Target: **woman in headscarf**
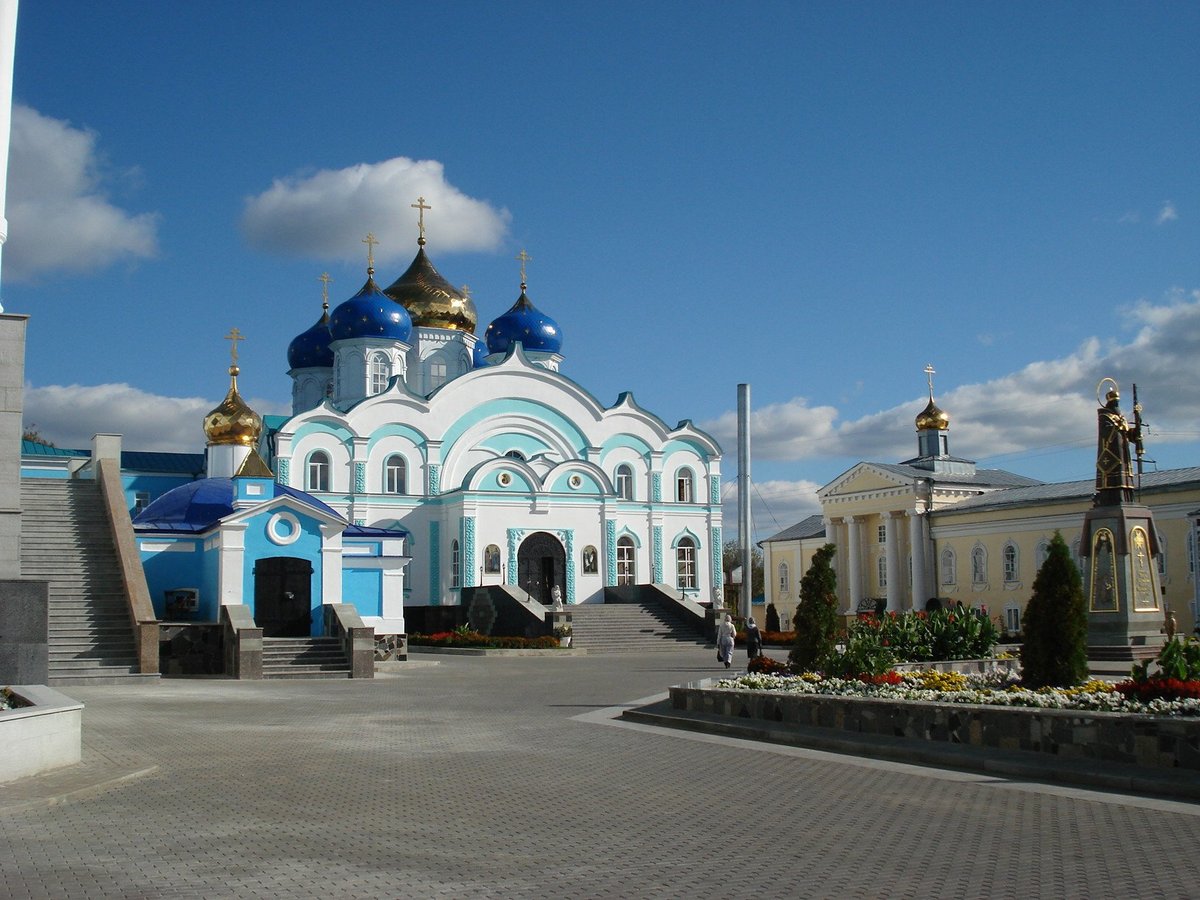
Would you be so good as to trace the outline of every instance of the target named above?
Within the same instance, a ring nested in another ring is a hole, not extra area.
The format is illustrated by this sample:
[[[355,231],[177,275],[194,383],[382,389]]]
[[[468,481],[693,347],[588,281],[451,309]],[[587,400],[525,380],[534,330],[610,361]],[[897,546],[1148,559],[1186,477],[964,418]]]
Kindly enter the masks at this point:
[[[745,640],[748,659],[752,660],[762,655],[762,636],[755,619],[751,616],[746,618],[745,629]]]
[[[719,662],[723,662],[726,668],[730,667],[734,647],[735,627],[731,615],[727,613],[717,629],[717,657]]]

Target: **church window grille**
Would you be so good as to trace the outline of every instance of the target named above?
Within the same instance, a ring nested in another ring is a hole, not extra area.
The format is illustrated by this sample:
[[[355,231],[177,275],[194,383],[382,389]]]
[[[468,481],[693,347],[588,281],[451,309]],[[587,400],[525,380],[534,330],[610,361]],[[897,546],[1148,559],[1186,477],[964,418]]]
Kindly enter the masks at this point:
[[[371,394],[377,394],[383,392],[386,387],[391,375],[391,366],[386,354],[378,353],[372,356],[371,365]]]
[[[630,537],[621,537],[617,543],[617,585],[631,585],[636,583],[636,558],[635,545]]]
[[[877,543],[882,544],[886,544],[887,540],[887,532],[886,525],[882,524],[877,526]]]
[[[444,362],[436,361],[429,364],[429,387],[431,391],[443,385],[447,379],[447,364]]]
[[[1010,542],[1005,545],[1003,552],[1003,561],[1004,581],[1010,583],[1018,581],[1018,557],[1016,545]]]
[[[306,490],[313,491],[330,491],[330,461],[328,455],[321,450],[312,454],[308,459]]]
[[[394,455],[387,458],[385,465],[385,474],[386,492],[390,494],[406,494],[406,461],[402,456]]]
[[[888,582],[887,561],[886,556],[881,555],[877,561],[877,570],[878,584],[881,589],[886,589]]]
[[[693,590],[697,589],[695,543],[689,538],[685,537],[680,540],[676,548],[677,574],[677,587],[681,590]]]
[[[952,585],[956,583],[956,557],[952,548],[945,548],[941,554],[941,583],[944,585]]]
[[[457,589],[460,585],[460,548],[458,540],[453,540],[451,547],[451,587]]]
[[[778,567],[779,577],[779,590],[781,594],[786,594],[790,588],[790,576],[788,564],[785,562],[781,562]]]
[[[616,488],[616,492],[619,497],[624,500],[633,500],[633,474],[631,468],[624,464],[617,467],[615,474]]]
[[[971,556],[972,578],[972,584],[982,584],[986,583],[986,552],[983,547],[978,546],[973,548]]]
[[[693,473],[688,469],[682,469],[677,473],[676,480],[676,496],[677,502],[684,503],[690,503],[694,502],[694,482]]]

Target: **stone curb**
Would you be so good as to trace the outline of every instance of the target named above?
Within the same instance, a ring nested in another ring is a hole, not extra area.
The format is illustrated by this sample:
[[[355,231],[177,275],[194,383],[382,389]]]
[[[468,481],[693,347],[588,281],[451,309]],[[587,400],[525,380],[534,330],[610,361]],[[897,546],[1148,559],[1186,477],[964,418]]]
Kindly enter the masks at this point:
[[[106,765],[103,772],[95,771],[85,763],[4,784],[3,794],[0,798],[0,816],[15,814],[33,808],[43,808],[73,802],[91,797],[127,782],[159,772],[159,765],[136,768],[126,768],[113,775],[112,767]]]
[[[587,655],[587,649],[563,648],[528,649],[476,648],[454,647],[416,646],[409,644],[408,653],[459,655],[464,656],[499,656],[522,657],[549,656],[558,657]]]
[[[923,742],[880,735],[850,735],[819,728],[800,726],[781,727],[769,723],[674,709],[669,699],[622,712],[622,718],[640,723],[898,762],[975,771],[998,776],[1090,787],[1116,792],[1165,797],[1175,800],[1200,802],[1200,785],[1193,773],[1151,772],[1124,764],[1091,765],[1083,761],[1043,758],[1035,754]]]

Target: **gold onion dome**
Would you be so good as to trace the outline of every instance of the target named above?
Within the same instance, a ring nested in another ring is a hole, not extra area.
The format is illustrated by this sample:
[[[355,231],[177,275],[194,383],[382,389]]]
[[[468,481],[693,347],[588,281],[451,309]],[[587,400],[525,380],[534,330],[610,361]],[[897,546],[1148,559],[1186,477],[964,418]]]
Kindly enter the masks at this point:
[[[929,430],[947,430],[949,425],[949,415],[936,405],[931,396],[928,404],[922,412],[915,418],[916,429],[920,431]]]
[[[214,409],[205,416],[203,424],[209,445],[234,445],[253,446],[257,444],[262,428],[262,417],[246,404],[237,391],[237,376],[240,370],[236,365],[230,365],[231,384],[225,399]]]
[[[419,250],[408,270],[383,291],[386,295],[406,308],[414,326],[442,328],[474,333],[477,323],[477,312],[469,295],[451,286],[434,267],[425,252],[423,236],[419,241]]]

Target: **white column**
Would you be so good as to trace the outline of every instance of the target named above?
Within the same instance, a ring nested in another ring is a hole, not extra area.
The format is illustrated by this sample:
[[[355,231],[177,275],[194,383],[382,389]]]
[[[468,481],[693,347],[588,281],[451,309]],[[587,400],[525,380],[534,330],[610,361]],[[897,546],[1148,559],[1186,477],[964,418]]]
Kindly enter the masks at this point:
[[[886,511],[883,515],[885,522],[885,545],[887,580],[886,595],[886,608],[887,612],[900,611],[902,603],[904,580],[901,569],[899,549],[900,539],[899,514]]]
[[[859,524],[854,516],[843,518],[847,534],[847,558],[849,577],[849,614],[855,613],[862,598],[862,579],[860,561],[860,545]]]
[[[909,520],[909,536],[912,570],[912,584],[911,609],[923,610],[925,603],[929,598],[927,583],[926,544],[924,534],[925,517],[922,512],[910,509],[907,513]]]
[[[220,530],[218,553],[218,569],[219,601],[220,605],[232,605],[245,604],[245,535],[248,525],[245,521],[223,525]],[[253,596],[253,584],[251,584],[250,596]]]

